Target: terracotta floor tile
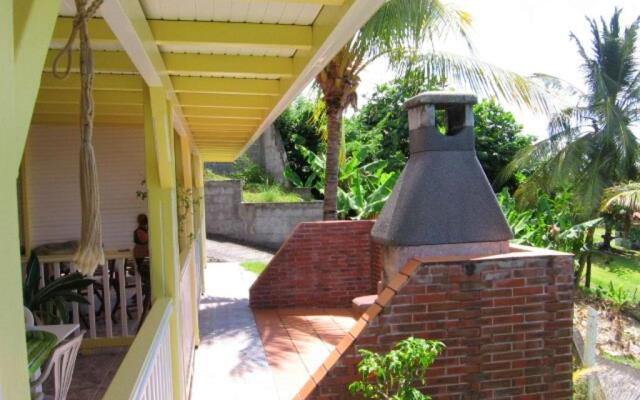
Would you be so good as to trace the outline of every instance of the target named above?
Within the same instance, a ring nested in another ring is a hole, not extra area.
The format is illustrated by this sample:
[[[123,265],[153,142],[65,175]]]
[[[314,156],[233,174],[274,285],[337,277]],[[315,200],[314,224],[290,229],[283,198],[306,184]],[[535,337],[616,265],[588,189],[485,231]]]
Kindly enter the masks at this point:
[[[316,380],[323,376],[317,372],[330,356],[335,347],[356,323],[349,309],[321,309],[295,308],[278,310],[281,326],[276,328],[272,316],[263,315],[261,310],[254,311],[258,328],[261,332],[266,356],[273,373],[278,395],[282,399],[291,399],[309,382],[309,378],[316,373]]]

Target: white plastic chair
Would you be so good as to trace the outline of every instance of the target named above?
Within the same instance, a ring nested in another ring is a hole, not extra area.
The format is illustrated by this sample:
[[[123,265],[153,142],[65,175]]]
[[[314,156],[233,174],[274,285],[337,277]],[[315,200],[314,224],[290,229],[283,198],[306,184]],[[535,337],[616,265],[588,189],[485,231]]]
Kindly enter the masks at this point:
[[[79,335],[56,347],[53,351],[41,374],[38,378],[31,382],[32,394],[32,400],[42,400],[46,399],[61,400],[66,400],[72,378],[78,351],[85,331],[81,331]],[[54,376],[54,397],[49,396],[45,397],[44,393],[38,393],[35,389],[42,385],[52,372]]]
[[[24,314],[25,326],[28,329],[32,328],[35,326],[35,322],[34,317],[32,313],[28,308],[23,306],[24,310]]]

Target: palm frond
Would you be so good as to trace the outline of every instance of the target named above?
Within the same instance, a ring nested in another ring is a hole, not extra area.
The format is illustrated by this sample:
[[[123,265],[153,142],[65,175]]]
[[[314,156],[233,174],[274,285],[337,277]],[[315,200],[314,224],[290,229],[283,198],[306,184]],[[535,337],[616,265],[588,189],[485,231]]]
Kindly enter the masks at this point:
[[[425,69],[427,76],[446,79],[467,86],[473,91],[477,93],[496,97],[501,100],[549,114],[555,107],[551,100],[550,92],[544,86],[533,80],[519,74],[501,68],[474,58],[443,52],[432,52],[419,56],[421,66]]]
[[[640,211],[640,182],[633,182],[625,184],[606,189],[600,209],[602,211],[606,211],[616,206],[629,209],[635,212]]]

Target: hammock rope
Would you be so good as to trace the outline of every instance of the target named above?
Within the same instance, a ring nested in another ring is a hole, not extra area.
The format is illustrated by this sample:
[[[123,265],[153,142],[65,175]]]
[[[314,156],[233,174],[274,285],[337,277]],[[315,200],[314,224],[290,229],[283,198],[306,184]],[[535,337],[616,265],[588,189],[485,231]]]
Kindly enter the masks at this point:
[[[94,148],[92,143],[93,135],[94,103],[92,94],[94,77],[94,70],[93,57],[89,39],[88,22],[96,13],[103,0],[93,0],[87,7],[87,0],[75,0],[76,10],[71,33],[65,45],[54,58],[52,71],[54,76],[61,79],[66,79],[70,75],[73,45],[78,35],[80,40],[81,111],[80,116],[80,134],[81,138],[80,157],[81,229],[80,245],[73,259],[77,269],[86,275],[93,275],[98,265],[105,265],[105,259],[102,244],[102,226],[97,166]],[[60,61],[63,57],[67,60],[62,74],[59,70]]]

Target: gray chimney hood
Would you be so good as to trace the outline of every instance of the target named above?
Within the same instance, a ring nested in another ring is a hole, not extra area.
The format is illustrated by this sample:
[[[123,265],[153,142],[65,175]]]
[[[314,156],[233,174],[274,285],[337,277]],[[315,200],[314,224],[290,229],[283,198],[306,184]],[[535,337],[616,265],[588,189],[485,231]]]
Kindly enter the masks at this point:
[[[374,240],[387,246],[405,247],[486,242],[503,242],[512,239],[512,234],[491,187],[475,153],[474,122],[472,106],[477,102],[476,96],[471,94],[440,92],[426,92],[407,101],[405,106],[409,114],[410,144],[410,157],[392,193],[375,224],[372,233]],[[436,112],[445,112],[447,131],[444,135],[437,129]]]

